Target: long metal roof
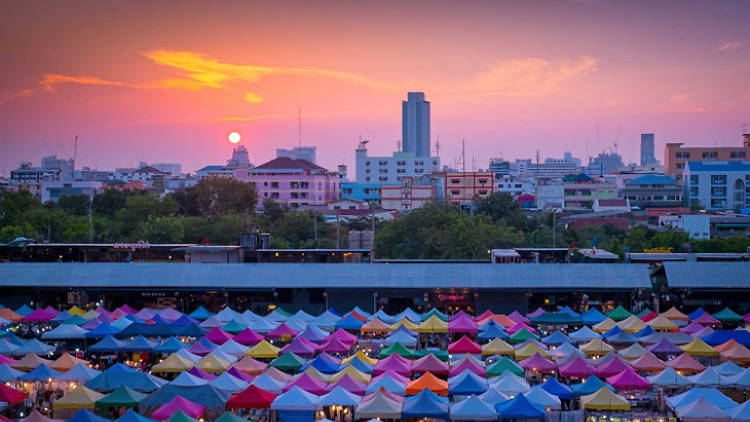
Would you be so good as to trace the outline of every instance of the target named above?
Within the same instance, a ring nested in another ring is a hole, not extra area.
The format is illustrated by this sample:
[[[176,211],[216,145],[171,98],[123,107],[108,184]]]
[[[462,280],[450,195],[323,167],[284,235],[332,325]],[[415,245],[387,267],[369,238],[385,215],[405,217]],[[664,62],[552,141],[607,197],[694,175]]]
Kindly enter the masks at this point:
[[[0,286],[25,286],[43,288],[125,288],[136,289],[149,288],[220,289],[285,288],[401,288],[407,289],[444,288],[517,289],[629,289],[650,287],[648,266],[644,264],[451,264],[358,264],[284,263],[217,264],[152,263],[0,263]]]
[[[667,282],[670,287],[677,288],[733,289],[738,288],[746,289],[750,287],[750,263],[746,262],[665,262],[663,263],[666,274]]]

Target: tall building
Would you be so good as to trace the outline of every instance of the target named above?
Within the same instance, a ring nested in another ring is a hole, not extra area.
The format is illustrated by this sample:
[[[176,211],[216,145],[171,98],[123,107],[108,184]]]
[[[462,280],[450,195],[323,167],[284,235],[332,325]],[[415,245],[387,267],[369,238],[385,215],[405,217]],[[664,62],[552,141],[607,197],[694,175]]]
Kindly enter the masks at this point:
[[[735,147],[686,147],[681,143],[667,143],[665,147],[664,158],[664,173],[679,179],[681,178],[687,162],[713,162],[736,161],[746,161],[750,156],[750,134],[743,134],[743,145]]]
[[[247,169],[252,168],[249,158],[248,152],[244,146],[239,145],[234,148],[231,158],[227,162],[227,168],[236,169]]]
[[[72,180],[74,172],[74,163],[72,159],[65,160],[54,155],[53,156],[49,156],[41,158],[41,167],[46,170],[60,170],[60,180]]]
[[[179,176],[182,172],[182,168],[180,163],[151,163],[150,166],[160,171],[167,173],[171,176]]]
[[[356,183],[399,184],[402,177],[419,177],[432,172],[439,170],[440,164],[439,158],[427,156],[417,157],[413,152],[397,152],[390,156],[382,156],[378,157],[368,156],[366,147],[367,141],[361,141],[356,150]]]
[[[616,152],[606,153],[602,152],[592,159],[584,172],[590,176],[602,176],[619,170],[624,167],[621,156]]]
[[[413,153],[415,157],[430,157],[431,153],[430,134],[430,103],[426,101],[424,93],[420,92],[408,92],[406,101],[402,101],[402,132],[403,152],[408,152]]]
[[[687,198],[690,205],[695,204],[712,211],[734,210],[738,211],[744,208],[750,208],[750,161],[731,161],[707,162],[695,161],[691,159],[684,168],[683,179],[683,193]]]
[[[645,166],[656,163],[654,142],[655,138],[654,133],[645,133],[641,134],[640,153],[640,162],[641,166]]]
[[[291,158],[296,160],[301,159],[308,161],[314,164],[316,163],[316,146],[296,146],[289,149],[278,148],[276,151],[276,157],[279,158],[284,157]]]

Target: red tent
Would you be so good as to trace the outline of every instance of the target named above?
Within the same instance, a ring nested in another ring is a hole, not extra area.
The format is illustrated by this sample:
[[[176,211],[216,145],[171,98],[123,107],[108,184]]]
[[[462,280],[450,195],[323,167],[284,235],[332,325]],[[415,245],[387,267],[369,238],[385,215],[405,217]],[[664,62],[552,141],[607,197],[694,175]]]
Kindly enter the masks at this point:
[[[17,403],[21,402],[25,400],[28,394],[10,387],[4,384],[0,384],[0,402],[7,402],[11,406]]]
[[[251,385],[243,391],[231,397],[226,404],[227,409],[234,409],[241,408],[245,409],[249,408],[258,409],[265,409],[270,408],[271,403],[278,396],[259,388],[254,385]]]

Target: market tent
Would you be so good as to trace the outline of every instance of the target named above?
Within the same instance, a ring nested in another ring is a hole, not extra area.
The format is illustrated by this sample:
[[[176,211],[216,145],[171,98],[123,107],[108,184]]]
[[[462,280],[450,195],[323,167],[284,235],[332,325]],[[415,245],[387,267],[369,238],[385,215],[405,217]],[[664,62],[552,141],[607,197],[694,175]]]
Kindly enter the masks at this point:
[[[735,374],[741,373],[744,369],[739,366],[732,361],[727,361],[713,367],[713,369],[721,375],[726,376],[737,375]]]
[[[745,401],[745,402],[734,408],[728,410],[727,413],[729,414],[733,421],[738,422],[746,422],[750,421],[750,401]]]
[[[136,370],[119,363],[112,366],[85,384],[88,388],[99,391],[113,391],[122,384],[137,391],[150,392],[158,389],[167,382],[163,379]]]
[[[206,408],[206,419],[213,419],[222,414],[225,410],[225,404],[229,399],[230,395],[215,388],[209,385],[203,385],[195,387],[183,387],[172,385],[166,385],[150,395],[140,402],[139,413],[149,415],[161,406],[169,402],[176,397],[181,397],[190,401],[201,405]]]
[[[68,422],[108,422],[112,420],[97,415],[93,413],[87,409],[81,409],[72,417],[68,419]]]
[[[430,353],[421,358],[414,361],[412,365],[412,372],[419,374],[429,372],[439,375],[447,375],[449,372],[449,365],[436,357],[434,354]]]
[[[576,396],[583,396],[595,393],[604,387],[608,388],[613,390],[613,388],[607,384],[597,377],[592,375],[587,378],[583,383],[571,385],[571,388]]]
[[[592,326],[593,330],[594,330],[599,333],[605,333],[611,330],[617,326],[617,322],[610,318],[606,318],[606,319],[599,323]]]
[[[342,388],[346,391],[358,395],[364,395],[366,391],[367,383],[362,382],[357,380],[347,374],[332,383],[329,383],[326,387],[326,391],[330,392],[337,388]]]
[[[553,377],[549,377],[541,386],[545,391],[562,399],[570,399],[575,398],[575,395],[570,387],[566,385],[561,384],[557,379]]]
[[[606,387],[602,387],[596,392],[592,394],[581,396],[581,404],[584,409],[593,410],[630,410],[630,403],[623,397],[616,394]]]
[[[316,395],[320,395],[325,394],[326,390],[326,383],[323,381],[317,379],[306,373],[290,381],[283,389],[284,392],[289,391],[294,388],[299,388],[305,391]]]
[[[104,353],[112,353],[121,352],[125,346],[124,342],[116,339],[111,335],[107,335],[97,343],[93,345],[88,347],[89,352]]]
[[[653,387],[674,388],[689,386],[693,383],[686,377],[677,373],[673,368],[667,367],[657,375],[646,377]]]
[[[626,319],[632,315],[630,312],[621,305],[618,305],[616,308],[606,314],[610,319],[617,321],[621,321]]]
[[[594,374],[594,366],[580,356],[576,356],[573,360],[559,367],[558,370],[560,376],[564,377],[585,378],[593,374]]]
[[[668,331],[673,330],[677,330],[679,327],[674,322],[663,315],[659,315],[646,323],[646,324],[656,330]]]
[[[5,363],[0,366],[0,383],[13,382],[21,376],[25,374],[23,371],[17,370]]]
[[[248,346],[249,345],[254,345],[260,342],[264,337],[260,334],[256,332],[249,328],[247,328],[233,336],[233,340],[240,344]]]
[[[84,337],[88,339],[89,338],[103,338],[107,336],[114,336],[121,330],[110,324],[106,323],[101,323],[94,328],[85,333]]]
[[[526,345],[515,350],[515,356],[517,360],[521,360],[529,358],[535,354],[540,354],[545,358],[549,358],[551,357],[550,353],[541,346],[535,342],[530,342],[526,344]]]
[[[79,364],[83,364],[85,365],[89,363],[88,361],[74,357],[67,352],[64,352],[61,356],[50,364],[50,368],[60,371],[66,371],[74,367]]]
[[[406,395],[406,384],[408,379],[402,381],[398,379],[399,375],[386,373],[372,379],[372,380],[367,386],[365,390],[366,394],[371,394],[380,390],[383,389],[389,392],[402,396]]]
[[[101,371],[92,368],[82,363],[77,364],[77,365],[61,374],[56,377],[56,380],[61,381],[82,382],[86,382],[92,379],[101,374]]]
[[[105,395],[89,389],[84,386],[79,384],[71,391],[66,394],[60,399],[54,402],[52,407],[55,409],[78,409],[85,408],[92,409],[95,407],[95,403],[105,397]]]
[[[122,385],[108,395],[95,402],[95,407],[100,408],[110,408],[108,407],[121,408],[126,407],[133,408],[137,408],[139,404],[147,395],[143,394]]]
[[[26,342],[17,349],[13,351],[13,355],[20,356],[25,355],[31,353],[38,355],[44,355],[51,354],[55,351],[55,347],[42,342],[35,338]]]
[[[362,325],[360,329],[362,333],[373,333],[384,334],[390,332],[390,325],[382,321],[379,318],[375,317],[366,323]]]
[[[418,325],[414,323],[411,319],[403,318],[394,323],[390,328],[391,331],[395,331],[402,327],[403,327],[408,330],[413,332],[417,332]]]
[[[729,422],[731,419],[729,415],[723,410],[713,405],[707,399],[699,398],[693,402],[675,409],[676,414],[683,422],[704,422],[708,421],[721,422]]]
[[[481,394],[485,392],[489,387],[486,379],[470,371],[465,371],[462,373],[448,379],[449,391],[451,395],[460,395]]]
[[[448,333],[448,323],[440,318],[436,315],[430,315],[427,319],[420,323],[416,330],[421,333]]]
[[[546,337],[543,337],[541,340],[542,343],[548,345],[559,345],[570,341],[570,338],[558,330]]]
[[[682,407],[702,398],[706,400],[713,405],[723,410],[727,410],[736,406],[738,404],[715,388],[696,388],[689,389],[689,390],[681,394],[667,398],[667,404],[670,408],[674,409]]]
[[[484,362],[476,360],[472,355],[464,355],[464,357],[458,361],[454,362],[451,366],[449,370],[449,377],[453,377],[459,374],[465,372],[471,372],[481,377],[486,377],[486,372]]]
[[[418,378],[408,383],[406,387],[406,393],[409,395],[414,395],[425,389],[427,389],[439,395],[447,395],[449,392],[449,387],[448,382],[437,377],[428,371],[426,372]]]
[[[460,313],[456,317],[451,319],[448,323],[449,332],[454,333],[477,333],[478,330],[476,322],[469,315],[465,313]]]
[[[376,375],[386,372],[394,372],[406,376],[410,376],[412,371],[412,362],[398,354],[394,353],[387,357],[378,361],[373,369],[373,373]]]
[[[647,326],[645,322],[636,316],[634,315],[630,315],[625,319],[618,322],[617,325],[619,327],[624,331],[629,333],[633,333],[641,330]]]
[[[447,419],[448,415],[448,402],[445,398],[441,397],[428,389],[424,389],[414,396],[406,398],[402,408],[402,418],[412,418],[416,417],[421,418]]]
[[[717,319],[707,313],[703,313],[698,317],[693,320],[704,326],[721,327],[722,323]]]
[[[152,367],[151,371],[154,373],[179,373],[188,370],[194,366],[194,362],[191,361],[183,357],[176,353],[172,353],[166,358]]]
[[[226,405],[227,409],[236,409],[241,408],[246,409],[250,408],[257,409],[261,409],[270,408],[271,404],[277,396],[277,395],[264,390],[254,385],[250,385],[244,390],[238,394],[236,394],[229,399]]]
[[[251,375],[259,375],[263,373],[268,366],[266,363],[258,361],[251,357],[247,356],[232,364],[232,368],[236,368],[246,374]]]
[[[513,311],[513,312],[507,315],[507,318],[515,322],[519,322],[527,324],[531,323],[530,322],[530,320],[516,310]]]
[[[667,366],[671,367],[680,372],[691,373],[696,373],[705,370],[705,366],[698,362],[692,357],[688,353],[683,353],[683,354],[669,361],[665,362]]]
[[[472,395],[467,398],[459,402],[455,402],[450,405],[450,419],[453,420],[480,421],[486,421],[497,420],[497,413],[493,406],[479,398],[477,395]]]
[[[56,378],[63,373],[49,368],[46,364],[41,364],[31,371],[19,377],[18,380],[23,381],[43,381]]]
[[[65,422],[65,419],[51,419],[41,414],[38,410],[34,409],[29,415],[28,417],[17,420],[20,422]]]
[[[514,374],[510,372],[504,372],[502,375],[490,380],[490,387],[509,395],[515,395],[524,393],[530,390],[530,387],[525,378]]]
[[[639,371],[652,372],[656,372],[661,371],[666,368],[666,364],[652,353],[648,351],[644,355],[630,363],[633,368]]]
[[[607,318],[606,315],[602,314],[598,309],[592,307],[586,312],[581,315],[582,322],[587,325],[594,325],[599,323],[603,321]]]
[[[585,357],[584,353],[570,342],[566,342],[554,349],[549,352],[552,358],[556,360],[559,365],[563,365],[569,362],[577,356]]]
[[[464,335],[458,340],[449,344],[448,348],[448,352],[452,354],[462,354],[466,353],[471,354],[481,354],[482,350],[481,346],[470,339]]]
[[[600,338],[596,338],[584,344],[579,347],[580,350],[588,355],[602,355],[614,350],[613,346],[606,343]]]
[[[647,346],[646,349],[652,353],[664,356],[665,355],[678,355],[682,354],[683,350],[676,346],[664,337],[657,343]]]
[[[718,312],[712,315],[714,318],[724,323],[728,322],[731,323],[740,323],[744,322],[744,318],[726,306],[725,308]]]
[[[557,326],[580,325],[583,323],[579,315],[571,315],[569,312],[544,312],[536,316],[530,317],[530,321],[535,324],[540,325]]]
[[[272,344],[265,340],[261,340],[261,341],[247,351],[245,354],[254,358],[274,358],[278,357],[279,351],[280,349]]]
[[[494,338],[491,341],[481,346],[482,355],[486,356],[501,355],[515,355],[515,349],[511,345],[499,338]]]
[[[634,343],[626,348],[617,351],[617,354],[624,359],[632,361],[641,357],[648,352],[646,349],[638,343]]]
[[[189,417],[197,419],[204,415],[206,410],[205,406],[191,401],[182,397],[177,396],[168,402],[162,405],[153,412],[150,416],[153,419],[162,421],[168,419],[177,412],[180,411]]]
[[[296,386],[294,386],[288,391],[276,397],[272,403],[270,408],[276,410],[305,410],[312,411],[320,408],[319,397]]]
[[[43,309],[39,308],[30,313],[30,314],[24,316],[21,320],[21,322],[45,322],[49,321],[57,315],[55,315]],[[16,311],[17,314],[21,312]]]
[[[727,380],[724,376],[720,375],[713,367],[709,367],[701,373],[688,377],[688,378],[694,386],[701,387],[720,387],[724,386],[731,385],[731,381]]]
[[[296,372],[307,360],[291,352],[286,352],[270,362],[268,366],[274,367],[280,370],[287,372]]]
[[[584,326],[578,330],[572,332],[568,334],[569,338],[575,343],[583,343],[588,342],[600,336],[593,330],[587,326]]]
[[[45,340],[64,340],[83,339],[88,331],[76,325],[70,324],[62,324],[49,331],[42,333],[41,338]]]
[[[12,406],[25,400],[27,396],[25,392],[15,389],[6,385],[3,382],[0,386],[0,402],[8,403],[9,406]]]
[[[700,338],[709,345],[714,346],[722,344],[732,339],[736,342],[750,348],[750,332],[743,330],[717,330],[709,335]]]
[[[528,420],[532,419],[543,420],[545,417],[545,412],[541,409],[532,403],[523,395],[521,393],[512,399],[505,402],[500,403],[495,406],[498,416],[498,421],[506,419],[524,419]]]
[[[674,321],[678,321],[689,322],[691,318],[678,310],[674,306],[669,309],[661,314],[663,316],[670,320]]]
[[[330,382],[335,382],[347,375],[357,381],[365,384],[370,382],[372,377],[368,373],[364,372],[358,368],[357,361],[353,361],[348,364],[344,366],[336,373],[331,375],[329,379]]]
[[[232,394],[238,393],[244,390],[249,386],[249,382],[242,379],[236,377],[232,375],[227,372],[224,372],[213,380],[208,384],[222,391]]]
[[[606,378],[607,383],[608,383],[618,390],[646,390],[650,388],[650,382],[646,379],[636,373],[634,369],[628,368],[622,371],[618,374]]]
[[[745,363],[750,362],[750,349],[740,344],[736,344],[735,346],[729,349],[720,352],[720,355],[723,360],[728,360],[734,362],[738,362]]]
[[[518,362],[521,367],[527,370],[543,372],[548,372],[555,371],[557,367],[555,363],[545,358],[539,353],[535,353],[534,355],[527,359],[522,360]]]
[[[720,354],[717,351],[700,339],[696,339],[691,342],[687,344],[679,347],[686,353],[693,356],[717,356]]]
[[[360,331],[364,325],[364,321],[358,318],[353,314],[351,314],[334,323],[334,327],[337,329],[341,329],[351,331]]]
[[[155,422],[154,420],[141,415],[132,409],[128,409],[121,417],[115,420],[115,422]]]
[[[403,398],[399,398],[390,394],[386,391],[381,389],[374,393],[372,396],[364,398],[357,407],[355,413],[358,418],[401,419],[401,411],[404,403]]]
[[[560,398],[550,393],[543,389],[541,385],[536,385],[528,392],[523,394],[530,402],[534,404],[538,407],[544,409],[560,409],[561,405]]]
[[[494,377],[499,376],[506,372],[509,372],[514,374],[520,376],[524,375],[524,369],[519,366],[516,362],[505,356],[503,357],[486,368],[486,373],[487,377]]]
[[[239,333],[248,328],[247,325],[239,321],[235,318],[226,324],[221,327],[221,331],[222,330],[232,336],[235,334]]]
[[[336,386],[326,394],[320,397],[319,402],[320,406],[356,406],[360,403],[362,398],[358,395],[348,391],[341,386]]]
[[[611,356],[612,357],[605,362],[595,366],[595,374],[600,377],[609,377],[617,374],[626,369],[630,369],[630,365],[621,358],[612,352],[606,356],[594,362],[598,363],[597,364],[603,361],[607,357]]]
[[[251,384],[259,388],[274,394],[280,394],[283,392],[283,388],[286,384],[286,381],[276,379],[267,373],[264,373],[253,380]]]

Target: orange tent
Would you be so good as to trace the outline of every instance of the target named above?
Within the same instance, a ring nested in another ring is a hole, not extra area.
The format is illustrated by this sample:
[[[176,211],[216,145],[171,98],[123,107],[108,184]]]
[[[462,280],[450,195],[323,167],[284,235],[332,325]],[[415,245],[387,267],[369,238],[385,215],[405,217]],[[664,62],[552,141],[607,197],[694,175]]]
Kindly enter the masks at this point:
[[[510,328],[517,323],[511,319],[503,314],[493,314],[493,315],[483,319],[483,320],[477,322],[477,325],[482,325],[492,320],[505,328]]]
[[[730,360],[736,362],[750,362],[750,349],[741,344],[738,344],[734,347],[720,352],[720,355],[723,360]]]
[[[24,317],[7,308],[3,308],[1,309],[0,310],[0,318],[1,318],[15,322],[21,321],[20,320]]]
[[[406,389],[407,395],[415,395],[425,389],[428,389],[439,395],[448,395],[449,389],[448,382],[437,377],[428,371],[418,378],[408,383]]]
[[[730,350],[740,344],[733,339],[731,339],[726,342],[719,345],[715,346],[714,347],[715,350],[721,353],[727,350]]]
[[[390,325],[384,323],[378,318],[376,317],[371,320],[363,325],[359,330],[363,333],[388,333],[390,330]]]
[[[67,371],[75,366],[80,363],[86,365],[90,362],[75,357],[66,352],[65,352],[50,365],[51,368],[60,371]]]

